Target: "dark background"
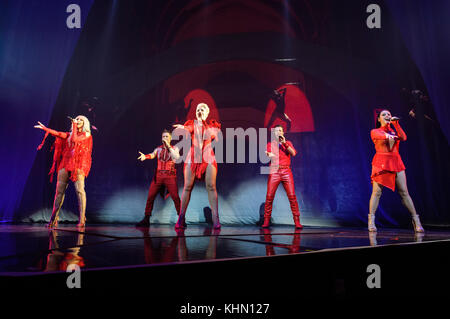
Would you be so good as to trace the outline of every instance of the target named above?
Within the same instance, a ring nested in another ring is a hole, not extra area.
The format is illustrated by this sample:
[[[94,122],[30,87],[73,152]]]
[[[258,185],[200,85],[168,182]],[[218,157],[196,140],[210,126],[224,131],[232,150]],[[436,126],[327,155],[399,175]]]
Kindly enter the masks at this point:
[[[51,165],[50,141],[37,153],[43,133],[32,127],[38,120],[57,130],[69,130],[68,115],[86,114],[95,127],[92,171],[86,182],[88,222],[134,222],[143,215],[147,189],[153,174],[155,162],[137,162],[138,150],[149,153],[159,144],[161,131],[192,116],[185,107],[192,97],[194,105],[207,99],[213,110],[211,115],[221,122],[224,132],[227,127],[264,127],[274,103],[270,99],[270,91],[288,84],[287,111],[293,122],[292,130],[287,135],[299,152],[292,162],[297,194],[305,225],[343,225],[362,226],[366,223],[371,186],[370,182],[371,162],[374,152],[370,131],[374,126],[373,109],[386,108],[399,117],[409,139],[400,148],[406,171],[410,193],[425,226],[449,225],[449,121],[449,23],[445,15],[450,6],[449,1],[376,1],[381,7],[381,30],[366,27],[366,6],[374,1],[279,1],[275,0],[243,1],[86,1],[78,1],[82,14],[82,30],[71,30],[66,27],[66,6],[74,1],[7,1],[1,3],[0,38],[0,78],[2,185],[0,220],[5,221],[42,221],[49,218],[55,185],[49,183],[47,173]],[[225,224],[253,224],[258,221],[265,196],[267,176],[258,174],[263,163],[251,164],[220,164],[217,181],[221,221]],[[410,227],[410,219],[397,194],[385,189],[380,204],[378,221],[386,226]],[[188,221],[205,221],[204,210],[208,203],[203,183],[197,183],[188,210]],[[276,223],[292,223],[288,201],[281,186],[275,201],[273,218]],[[176,217],[172,202],[157,199],[154,220],[161,223],[174,222]],[[70,185],[63,208],[63,219],[76,220],[76,200]],[[182,168],[178,165],[180,193],[182,185]],[[414,119],[407,114],[414,106],[417,115]],[[411,94],[411,90],[420,90],[423,96]]]

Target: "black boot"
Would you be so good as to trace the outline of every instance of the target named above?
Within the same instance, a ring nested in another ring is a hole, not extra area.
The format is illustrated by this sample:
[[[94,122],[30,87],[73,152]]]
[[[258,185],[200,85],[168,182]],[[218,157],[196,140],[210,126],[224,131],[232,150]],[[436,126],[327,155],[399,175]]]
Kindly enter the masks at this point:
[[[137,226],[135,227],[149,227],[150,225],[150,217],[149,215],[145,215],[143,219],[135,225]]]

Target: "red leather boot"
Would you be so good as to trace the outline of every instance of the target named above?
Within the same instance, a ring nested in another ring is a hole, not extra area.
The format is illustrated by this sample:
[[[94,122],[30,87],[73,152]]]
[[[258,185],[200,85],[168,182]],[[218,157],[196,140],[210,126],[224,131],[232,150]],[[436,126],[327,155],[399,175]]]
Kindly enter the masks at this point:
[[[294,222],[295,224],[295,228],[300,229],[304,228],[303,227],[300,222],[300,216],[298,215],[293,215]]]
[[[270,223],[271,217],[270,215],[266,215],[265,213],[264,218],[264,222],[261,227],[264,228],[266,228],[270,227]]]

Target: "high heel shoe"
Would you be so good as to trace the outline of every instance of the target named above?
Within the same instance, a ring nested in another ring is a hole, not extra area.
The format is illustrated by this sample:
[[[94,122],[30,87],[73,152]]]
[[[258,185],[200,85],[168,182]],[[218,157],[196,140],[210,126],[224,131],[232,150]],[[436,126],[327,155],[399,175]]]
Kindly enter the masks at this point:
[[[269,216],[265,216],[264,219],[264,221],[262,225],[260,226],[263,228],[268,228],[270,227],[270,223],[271,217]]]
[[[217,230],[221,228],[221,226],[219,216],[217,212],[214,216],[213,214],[213,229]]]
[[[82,217],[77,225],[77,227],[82,228],[84,228],[86,223],[86,218],[84,217]]]
[[[146,215],[148,216],[144,216],[144,217],[141,221],[134,225],[137,227],[149,227],[150,225],[150,216]]]
[[[183,229],[187,227],[187,225],[185,221],[185,214],[180,214],[176,224],[175,227],[176,230]]]
[[[371,232],[376,232],[377,230],[376,226],[375,225],[375,214],[368,214],[368,231]]]
[[[50,219],[49,223],[46,225],[48,229],[49,228],[56,228],[58,225],[58,216],[52,216]]]
[[[303,227],[303,226],[300,222],[300,216],[294,215],[293,218],[296,230],[297,229],[302,229]]]

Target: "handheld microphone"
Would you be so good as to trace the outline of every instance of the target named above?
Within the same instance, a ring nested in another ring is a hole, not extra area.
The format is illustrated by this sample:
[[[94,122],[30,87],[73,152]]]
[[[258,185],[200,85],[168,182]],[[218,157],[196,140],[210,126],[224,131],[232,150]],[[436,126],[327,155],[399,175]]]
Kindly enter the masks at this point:
[[[401,119],[398,117],[393,116],[395,117],[391,117],[390,121],[398,121]]]
[[[66,117],[72,121],[75,121],[75,119],[74,119],[69,116]]]

